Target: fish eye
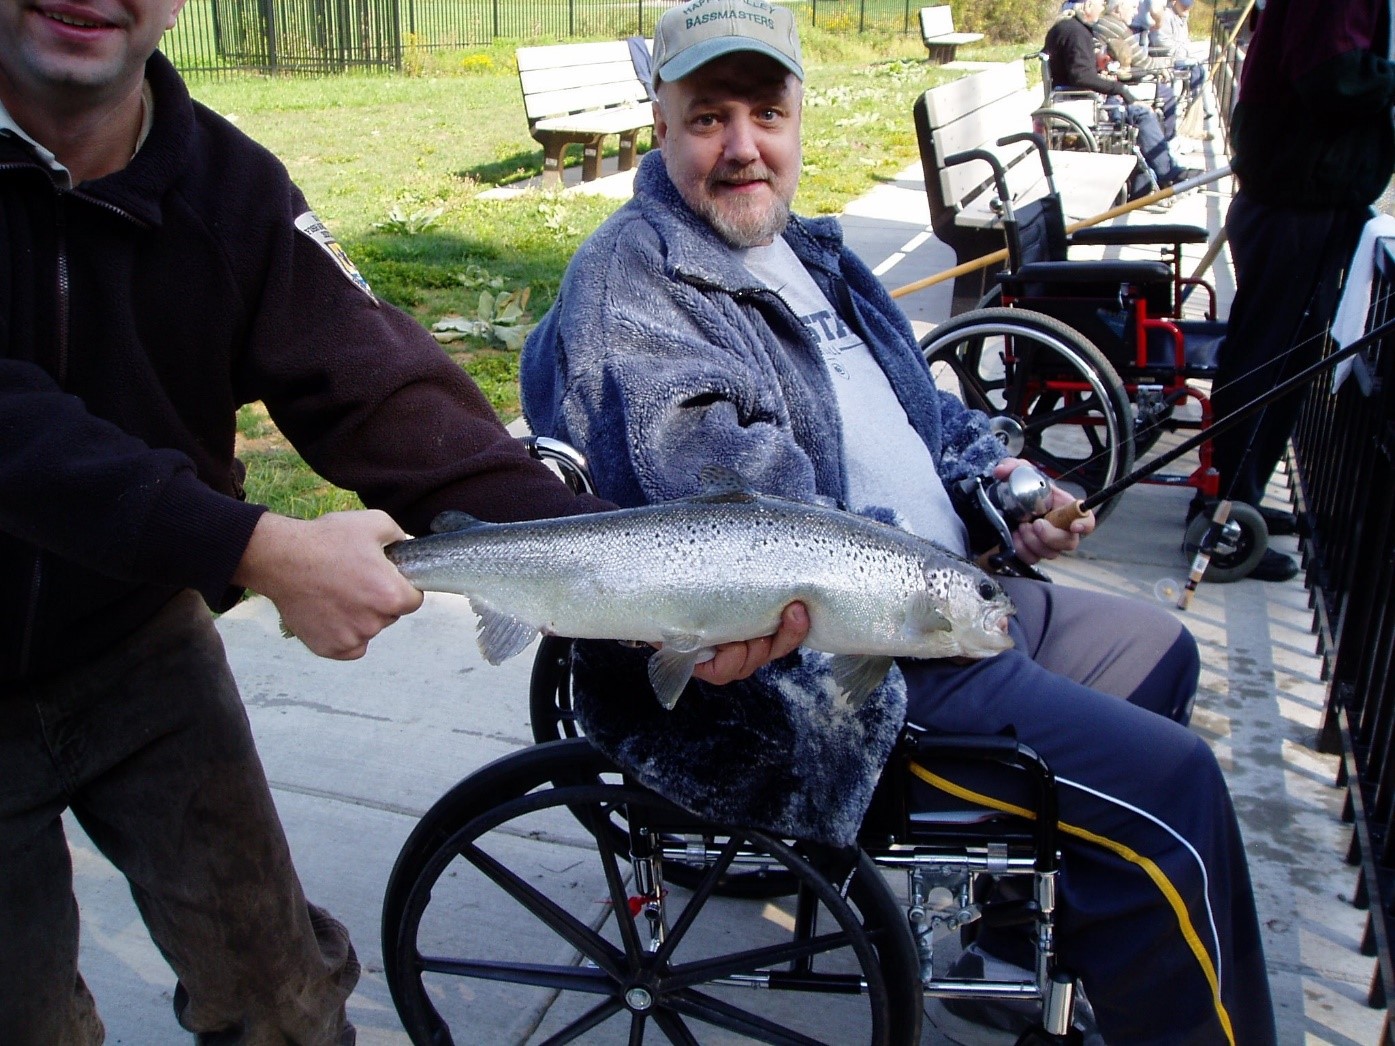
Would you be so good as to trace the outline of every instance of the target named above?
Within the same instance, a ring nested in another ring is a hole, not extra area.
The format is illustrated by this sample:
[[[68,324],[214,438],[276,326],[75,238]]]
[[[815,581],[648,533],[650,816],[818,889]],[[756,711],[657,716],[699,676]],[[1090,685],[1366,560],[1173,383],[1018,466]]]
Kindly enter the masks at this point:
[[[991,580],[984,579],[979,582],[978,591],[980,597],[986,600],[991,599],[996,595],[997,587]]]

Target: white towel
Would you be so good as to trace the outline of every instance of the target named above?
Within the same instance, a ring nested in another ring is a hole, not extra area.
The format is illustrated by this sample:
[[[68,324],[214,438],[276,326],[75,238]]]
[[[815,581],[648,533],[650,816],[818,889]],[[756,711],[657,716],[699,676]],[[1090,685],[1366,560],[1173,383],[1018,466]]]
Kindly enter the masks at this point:
[[[1375,274],[1375,263],[1381,240],[1395,238],[1395,216],[1380,213],[1365,225],[1349,267],[1344,292],[1333,319],[1331,330],[1332,339],[1341,348],[1358,339],[1364,332]],[[1333,370],[1332,387],[1334,394],[1349,374],[1355,361],[1349,358],[1340,362]]]

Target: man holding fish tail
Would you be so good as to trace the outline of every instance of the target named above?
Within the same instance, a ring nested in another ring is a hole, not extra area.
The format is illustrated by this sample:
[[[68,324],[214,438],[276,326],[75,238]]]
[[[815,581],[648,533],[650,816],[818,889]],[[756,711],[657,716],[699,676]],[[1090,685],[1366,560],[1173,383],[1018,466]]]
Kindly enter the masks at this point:
[[[694,496],[705,468],[729,469],[762,494],[841,507],[899,524],[960,554],[973,552],[946,488],[969,476],[1012,471],[983,416],[935,387],[907,321],[869,270],[845,248],[835,219],[802,219],[789,211],[799,177],[804,69],[789,10],[757,0],[691,0],[659,18],[654,42],[655,150],[639,166],[633,197],[574,256],[553,307],[528,340],[522,360],[523,403],[533,431],[571,442],[585,453],[601,495],[625,507]],[[839,845],[851,844],[883,762],[906,718],[939,733],[1011,733],[1043,754],[1059,776],[1064,856],[1059,947],[1063,963],[1080,974],[1094,1011],[1079,1014],[1087,1033],[1117,1043],[1233,1042],[1263,1046],[1276,1040],[1265,967],[1243,848],[1223,776],[1206,743],[1186,727],[1200,668],[1195,642],[1174,617],[1151,605],[1022,579],[999,579],[1018,610],[1010,625],[1015,649],[971,661],[899,659],[862,702],[851,706],[834,658],[803,648],[727,688],[691,684],[669,711],[656,702],[645,667],[649,654],[602,641],[576,644],[573,697],[588,737],[640,780],[705,816]],[[984,1042],[1029,1020],[1007,1007],[957,1003],[933,1011],[935,1025],[957,1041]],[[1089,517],[1063,531],[1040,519],[1019,527],[1013,544],[1028,562],[1071,550],[1093,527]],[[946,791],[999,807],[1013,803],[990,779],[944,774],[930,766],[924,801]],[[959,972],[1023,962],[1023,940],[984,931]]]
[[[210,610],[230,608],[244,586],[266,594],[317,654],[356,658],[379,630],[420,605],[422,597],[384,556],[382,547],[453,509],[501,522],[597,511],[606,503],[575,497],[502,428],[487,401],[414,319],[378,301],[273,156],[191,98],[171,64],[154,49],[184,0],[6,0],[0,7],[0,1022],[5,1046],[100,1043],[105,1029],[78,968],[78,914],[61,815],[69,808],[128,881],[149,931],[179,978],[172,1000],[179,1024],[206,1042],[352,1043],[344,1005],[360,971],[343,925],[305,900]],[[295,521],[246,503],[234,450],[237,407],[260,399],[305,458],[333,483],[359,492],[371,510]],[[733,644],[699,672],[714,683],[732,678],[797,645],[808,628],[793,611],[777,639]]]

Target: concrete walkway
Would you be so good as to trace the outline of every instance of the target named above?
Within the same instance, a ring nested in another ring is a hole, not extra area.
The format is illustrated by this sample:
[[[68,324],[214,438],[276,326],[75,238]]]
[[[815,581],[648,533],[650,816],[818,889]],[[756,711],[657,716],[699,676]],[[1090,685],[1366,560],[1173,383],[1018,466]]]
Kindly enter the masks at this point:
[[[526,654],[494,669],[480,661],[473,640],[475,620],[462,598],[431,595],[424,609],[377,638],[366,658],[351,665],[322,661],[279,634],[275,612],[263,598],[248,600],[219,622],[308,895],[349,924],[365,971],[349,1006],[364,1046],[406,1043],[382,977],[378,920],[383,889],[399,847],[421,814],[454,782],[488,761],[529,744]],[[1350,831],[1339,822],[1342,794],[1333,784],[1337,761],[1312,750],[1324,696],[1302,585],[1246,582],[1204,586],[1183,618],[1200,641],[1205,669],[1193,727],[1213,744],[1227,771],[1243,824],[1258,894],[1281,1042],[1358,1046],[1378,1041],[1382,1014],[1363,1005],[1373,963],[1357,953],[1365,916],[1348,904],[1356,874],[1342,862]],[[108,1042],[142,1045],[187,1042],[170,1013],[173,977],[147,937],[122,881],[69,820],[83,930],[82,968],[108,1025]],[[1059,581],[1166,602],[1188,567],[1179,547],[1188,490],[1139,485],[1078,555],[1050,570]],[[851,205],[845,218],[849,241],[893,289],[954,264],[953,253],[926,233],[928,215],[918,167]],[[1128,221],[1184,221],[1218,229],[1228,201],[1228,182]],[[948,317],[948,285],[902,299],[911,318],[925,327]],[[1216,277],[1224,308],[1233,289],[1224,256]],[[1200,143],[1191,143],[1190,166],[1215,166]],[[502,1042],[500,1029],[478,1028],[472,1043]],[[1274,547],[1293,552],[1294,538],[1279,538]],[[1276,504],[1286,497],[1281,483],[1271,490]]]

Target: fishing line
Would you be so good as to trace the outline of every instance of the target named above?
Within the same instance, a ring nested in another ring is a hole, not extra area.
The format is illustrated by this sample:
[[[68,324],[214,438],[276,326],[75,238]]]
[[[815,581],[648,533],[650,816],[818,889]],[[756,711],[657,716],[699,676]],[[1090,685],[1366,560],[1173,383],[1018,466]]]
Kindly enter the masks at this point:
[[[1302,339],[1273,357],[1237,376],[1224,385],[1212,385],[1209,398],[1213,399],[1218,392],[1225,392],[1277,363],[1285,363],[1294,354],[1330,336],[1330,328],[1318,331]],[[1077,463],[1052,478],[1064,480],[1110,456],[1114,451],[1105,449]],[[1371,301],[1371,309],[1381,308],[1395,298],[1395,288],[1391,288],[1382,296]],[[1213,422],[1204,432],[1214,435],[1217,422]],[[1311,312],[1311,297],[1309,307],[1304,309],[1304,319]],[[1297,329],[1303,329],[1301,321]],[[1008,385],[1004,380],[1004,392]],[[1287,368],[1280,368],[1280,374]],[[1331,358],[1325,356],[1324,361]],[[1200,445],[1201,440],[1194,445]]]

